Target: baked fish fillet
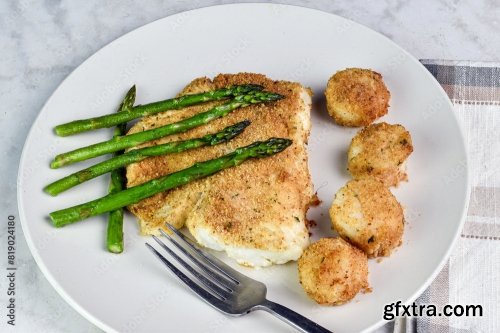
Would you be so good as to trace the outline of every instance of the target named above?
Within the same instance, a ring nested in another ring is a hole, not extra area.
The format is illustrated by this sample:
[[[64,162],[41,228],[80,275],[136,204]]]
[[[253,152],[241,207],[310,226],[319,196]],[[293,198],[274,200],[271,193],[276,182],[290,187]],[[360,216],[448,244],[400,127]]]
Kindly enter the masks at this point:
[[[250,83],[263,85],[265,89],[287,96],[280,101],[237,109],[227,116],[181,134],[169,136],[144,145],[157,144],[201,136],[209,132],[215,132],[229,125],[248,119],[252,122],[242,134],[229,142],[211,147],[204,147],[176,154],[150,158],[127,167],[128,187],[189,167],[196,162],[214,158],[256,141],[276,137],[290,138],[294,143],[283,152],[268,158],[247,161],[240,166],[228,169],[209,177],[151,197],[129,207],[130,211],[138,217],[141,233],[146,234],[158,234],[158,228],[164,228],[164,223],[168,222],[177,228],[186,226],[197,241],[202,245],[215,250],[225,251],[240,264],[251,266],[268,266],[298,259],[308,243],[309,237],[306,225],[306,213],[313,194],[311,180],[308,168],[307,142],[310,131],[311,92],[298,83],[272,80],[260,74],[242,73],[238,74],[220,74],[210,81],[207,77],[195,79],[180,94],[201,92],[232,85]],[[144,118],[130,129],[129,134],[175,122],[205,110],[222,102],[213,102],[208,104],[171,111]]]

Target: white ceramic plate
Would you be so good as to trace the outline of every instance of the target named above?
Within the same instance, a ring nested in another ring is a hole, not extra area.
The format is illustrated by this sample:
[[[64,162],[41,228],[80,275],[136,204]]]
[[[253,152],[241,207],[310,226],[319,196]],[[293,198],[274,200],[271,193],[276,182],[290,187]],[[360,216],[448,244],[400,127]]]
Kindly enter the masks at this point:
[[[313,237],[332,235],[327,211],[334,194],[349,178],[346,172],[346,150],[356,129],[338,127],[328,118],[322,101],[324,88],[330,75],[338,70],[352,66],[371,68],[383,74],[386,83],[392,94],[390,112],[382,121],[403,124],[412,134],[415,150],[409,161],[410,182],[402,184],[395,193],[406,209],[408,224],[405,231],[403,246],[391,257],[380,262],[370,261],[370,282],[374,292],[358,295],[350,304],[334,307],[319,307],[306,296],[299,285],[295,263],[259,270],[238,268],[267,284],[269,299],[279,302],[339,333],[368,330],[382,324],[384,305],[398,300],[409,301],[417,297],[431,281],[446,259],[461,228],[468,196],[467,158],[463,137],[449,101],[440,86],[418,61],[385,37],[351,21],[319,11],[292,6],[261,4],[237,4],[199,9],[168,17],[142,27],[107,45],[77,68],[58,88],[41,111],[27,139],[20,164],[18,197],[23,229],[33,255],[46,277],[66,301],[96,325],[108,331],[127,332],[183,331],[190,332],[268,332],[289,331],[288,327],[268,314],[256,312],[241,318],[229,318],[208,306],[171,276],[143,245],[147,238],[139,236],[134,217],[126,217],[126,251],[121,255],[110,254],[104,250],[105,217],[97,217],[59,229],[53,228],[46,217],[49,212],[101,196],[106,193],[108,178],[102,177],[53,198],[41,192],[44,185],[94,162],[82,163],[57,170],[48,169],[49,161],[55,154],[110,138],[111,130],[103,130],[65,138],[57,138],[51,130],[55,125],[75,119],[110,113],[115,109],[126,90],[134,83],[138,85],[138,103],[156,101],[173,95],[193,78],[223,72],[245,71],[263,73],[274,79],[298,81],[314,90],[315,98],[309,162],[315,187],[323,204],[308,213],[318,224]]]

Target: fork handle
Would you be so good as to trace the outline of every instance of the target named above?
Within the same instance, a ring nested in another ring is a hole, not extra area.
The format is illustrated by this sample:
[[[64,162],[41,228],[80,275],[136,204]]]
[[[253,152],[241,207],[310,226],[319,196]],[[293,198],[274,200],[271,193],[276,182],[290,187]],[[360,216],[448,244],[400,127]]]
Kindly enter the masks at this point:
[[[310,320],[294,311],[286,307],[274,302],[266,300],[257,308],[266,311],[272,314],[293,327],[299,331],[305,333],[332,333],[331,331]]]

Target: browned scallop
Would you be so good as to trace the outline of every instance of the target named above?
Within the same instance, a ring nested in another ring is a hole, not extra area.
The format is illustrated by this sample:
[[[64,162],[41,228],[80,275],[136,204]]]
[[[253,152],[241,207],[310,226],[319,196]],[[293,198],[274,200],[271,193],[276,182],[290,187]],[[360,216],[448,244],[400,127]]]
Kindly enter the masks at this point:
[[[362,250],[370,257],[389,256],[394,249],[401,244],[404,227],[403,209],[392,193],[379,181],[374,178],[366,178],[359,180],[351,180],[336,193],[333,203],[329,211],[333,227],[341,237]]]
[[[369,69],[353,68],[348,68],[335,74],[329,79],[325,93],[327,105],[327,110],[336,123],[343,126],[357,127],[369,125],[375,120],[388,112],[390,93],[383,82],[382,75]]]
[[[348,170],[355,179],[359,179],[369,177],[374,177],[380,180],[387,186],[396,186],[401,181],[407,181],[406,166],[406,160],[413,150],[412,140],[409,132],[401,125],[393,125],[385,123],[377,123],[369,126],[358,132],[352,140],[348,152]]]
[[[340,238],[323,238],[309,246],[303,253],[298,262],[299,277],[301,285],[309,296],[319,304],[332,305],[342,304],[352,299],[360,290],[368,288],[368,265],[367,256],[360,250],[354,247],[347,242]]]

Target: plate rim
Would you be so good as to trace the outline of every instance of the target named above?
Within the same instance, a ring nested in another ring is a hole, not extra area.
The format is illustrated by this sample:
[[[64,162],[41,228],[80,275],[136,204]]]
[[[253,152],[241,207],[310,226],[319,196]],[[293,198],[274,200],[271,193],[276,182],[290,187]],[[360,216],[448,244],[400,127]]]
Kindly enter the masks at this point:
[[[53,91],[40,109],[32,124],[24,142],[18,168],[16,183],[17,205],[23,234],[31,254],[44,276],[56,291],[72,308],[95,326],[107,332],[119,332],[91,314],[68,294],[59,284],[44,263],[32,239],[21,204],[23,179],[22,172],[22,167],[26,158],[26,145],[34,132],[36,124],[46,106],[65,82],[71,78],[78,69],[100,53],[104,49],[128,35],[136,32],[148,26],[179,15],[185,15],[194,11],[200,11],[215,7],[240,7],[251,6],[260,7],[264,6],[273,7],[293,7],[318,12],[322,14],[329,15],[348,22],[376,34],[390,43],[406,55],[408,59],[421,68],[432,81],[434,85],[445,98],[447,105],[452,111],[453,117],[460,133],[462,147],[466,157],[464,173],[466,189],[465,198],[460,220],[452,241],[449,245],[446,252],[432,273],[426,280],[403,304],[408,304],[412,302],[424,292],[440,273],[455,247],[466,220],[471,191],[470,158],[469,150],[465,135],[464,127],[453,108],[453,104],[443,88],[436,79],[419,60],[391,39],[380,32],[370,28],[365,25],[339,15],[318,9],[300,5],[250,2],[246,3],[234,3],[202,6],[162,17],[142,25],[123,34],[104,45],[76,66],[60,83]],[[361,332],[369,332],[380,327],[388,321],[382,318],[365,329]]]

